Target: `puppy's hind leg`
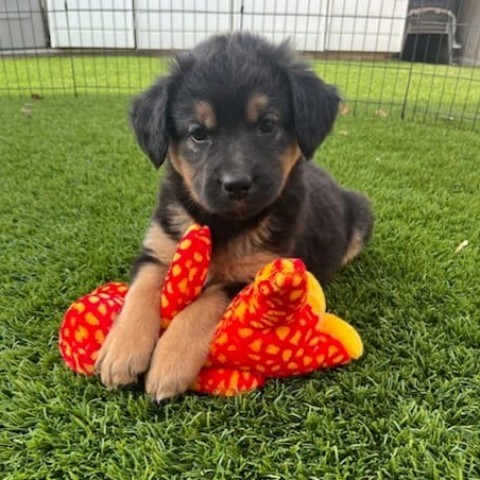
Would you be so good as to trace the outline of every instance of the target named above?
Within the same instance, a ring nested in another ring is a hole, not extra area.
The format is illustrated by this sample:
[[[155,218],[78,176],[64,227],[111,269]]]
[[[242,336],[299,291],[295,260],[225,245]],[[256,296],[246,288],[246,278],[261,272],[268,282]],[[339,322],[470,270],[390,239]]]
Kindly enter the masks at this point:
[[[347,264],[359,255],[371,237],[373,231],[374,221],[373,213],[368,198],[359,192],[344,189],[343,194],[346,212],[346,218],[348,237],[348,246],[342,260],[342,265]]]

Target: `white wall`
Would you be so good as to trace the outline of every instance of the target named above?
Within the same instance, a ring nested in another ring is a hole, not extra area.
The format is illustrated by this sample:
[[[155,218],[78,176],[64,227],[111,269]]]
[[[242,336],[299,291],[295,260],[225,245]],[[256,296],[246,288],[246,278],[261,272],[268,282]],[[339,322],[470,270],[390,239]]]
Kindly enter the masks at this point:
[[[213,34],[230,30],[232,18],[231,2],[226,0],[136,0],[137,36],[137,48],[142,49],[159,49],[163,50],[174,49],[187,49],[192,47],[200,41]]]
[[[134,0],[47,0],[52,42],[53,47],[100,48],[133,48],[159,50],[187,49],[212,34],[239,29],[261,33],[276,43],[290,37],[296,49],[306,51],[337,51],[400,52],[409,0],[243,0],[244,10],[240,13],[242,0]]]
[[[76,48],[135,48],[133,21],[133,12],[131,0],[47,0],[48,15],[52,47],[59,48],[65,47]]]
[[[243,0],[244,8],[243,17],[238,13],[234,18],[234,28],[261,33],[271,40],[278,43],[289,37],[296,49],[306,51],[323,51],[325,46],[326,20],[329,0]],[[236,12],[240,12],[241,0],[235,0]]]
[[[330,0],[327,25],[326,50],[331,51],[378,52],[400,52],[402,48],[402,43],[408,7],[408,0]]]

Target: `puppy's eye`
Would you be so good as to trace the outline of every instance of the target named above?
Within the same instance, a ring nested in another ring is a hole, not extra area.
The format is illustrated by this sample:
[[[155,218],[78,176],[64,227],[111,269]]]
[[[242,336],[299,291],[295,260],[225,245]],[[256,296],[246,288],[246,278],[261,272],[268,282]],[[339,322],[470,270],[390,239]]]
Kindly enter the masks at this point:
[[[197,142],[204,142],[207,138],[208,135],[206,130],[203,128],[199,127],[197,128],[196,128],[190,132],[190,135],[193,140]]]
[[[260,132],[265,134],[270,133],[275,129],[276,123],[273,119],[269,118],[265,118],[263,119],[262,119],[259,125],[259,128]]]

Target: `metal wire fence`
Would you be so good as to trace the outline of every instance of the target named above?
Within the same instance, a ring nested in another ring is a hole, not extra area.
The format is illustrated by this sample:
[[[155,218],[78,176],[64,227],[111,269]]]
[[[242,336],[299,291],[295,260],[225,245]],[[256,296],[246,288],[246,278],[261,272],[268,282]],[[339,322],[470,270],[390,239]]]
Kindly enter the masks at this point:
[[[0,0],[0,97],[82,95],[135,93],[147,86],[158,75],[166,72],[169,58],[177,51],[187,49],[213,34],[237,30],[254,31],[278,43],[289,37],[294,47],[313,61],[314,68],[328,82],[338,86],[345,100],[343,114],[365,113],[374,115],[447,122],[476,128],[480,121],[480,1],[476,0],[71,0]]]

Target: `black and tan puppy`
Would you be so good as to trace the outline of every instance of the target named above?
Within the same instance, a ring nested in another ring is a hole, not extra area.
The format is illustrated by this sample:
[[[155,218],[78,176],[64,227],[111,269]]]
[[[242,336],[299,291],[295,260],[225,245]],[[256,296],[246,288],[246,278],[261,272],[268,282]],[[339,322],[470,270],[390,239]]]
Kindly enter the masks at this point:
[[[336,116],[339,100],[336,90],[323,82],[303,63],[293,56],[287,44],[276,46],[248,33],[213,37],[177,59],[170,75],[161,79],[134,102],[131,121],[139,143],[157,168],[166,160],[166,168],[158,204],[143,244],[143,250],[134,265],[132,283],[122,312],[99,354],[96,367],[106,385],[114,387],[135,381],[139,374],[146,372],[146,391],[158,400],[179,394],[189,387],[203,364],[214,329],[232,294],[253,278],[257,270],[276,257],[300,257],[323,284],[330,280],[341,265],[358,255],[371,233],[373,222],[367,200],[362,195],[339,187],[331,177],[308,162],[331,129]],[[159,341],[159,292],[178,240],[192,222],[209,225],[213,239],[213,257],[207,285],[200,297],[179,314]]]

